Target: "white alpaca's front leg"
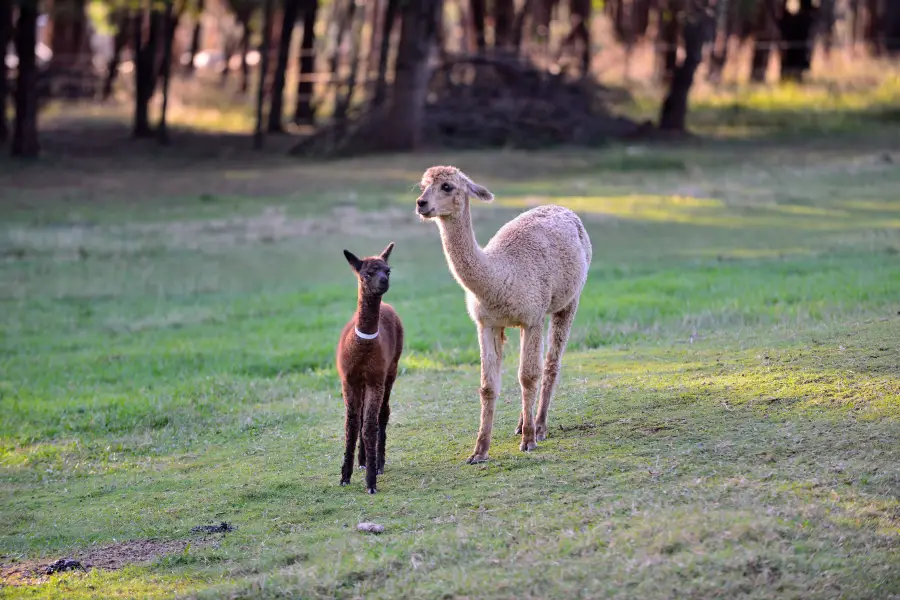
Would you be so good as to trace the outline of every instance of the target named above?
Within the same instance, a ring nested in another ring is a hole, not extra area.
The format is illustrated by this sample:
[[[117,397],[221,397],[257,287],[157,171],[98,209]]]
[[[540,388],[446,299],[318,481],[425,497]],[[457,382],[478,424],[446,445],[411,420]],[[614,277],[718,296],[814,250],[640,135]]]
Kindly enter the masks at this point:
[[[490,446],[495,404],[501,388],[502,345],[503,327],[484,327],[479,322],[478,326],[481,355],[481,385],[480,389],[481,407],[481,418],[479,430],[473,454],[467,460],[468,465],[487,461]]]
[[[535,326],[522,328],[519,376],[522,394],[522,413],[520,417],[522,438],[519,450],[530,451],[536,449],[535,426],[533,415],[541,374],[542,352],[542,326]]]

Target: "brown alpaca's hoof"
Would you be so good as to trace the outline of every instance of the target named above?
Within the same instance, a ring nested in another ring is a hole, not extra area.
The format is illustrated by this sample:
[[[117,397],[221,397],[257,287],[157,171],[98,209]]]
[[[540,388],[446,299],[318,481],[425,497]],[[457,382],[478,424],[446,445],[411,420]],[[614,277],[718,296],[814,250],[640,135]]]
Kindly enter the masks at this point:
[[[520,445],[520,450],[526,452],[532,451],[537,448],[537,444],[533,441],[523,441]]]
[[[379,467],[376,471],[376,474],[379,475],[383,475],[384,473],[384,469],[383,467]]]
[[[371,488],[367,488],[367,493],[370,494],[376,494],[377,491],[375,487],[369,487]]]
[[[350,481],[351,480],[343,480],[343,478],[340,482],[340,486],[345,486],[349,485]]]
[[[535,430],[535,441],[539,442],[547,440],[548,434],[546,425],[536,425]]]
[[[467,464],[472,465],[486,462],[490,459],[487,454],[474,454],[468,458],[466,462]]]
[[[521,425],[519,426],[517,426],[514,432],[514,435],[521,435],[522,431],[522,429]]]
[[[364,464],[360,464],[358,467],[358,469],[362,470],[366,469],[366,466]]]

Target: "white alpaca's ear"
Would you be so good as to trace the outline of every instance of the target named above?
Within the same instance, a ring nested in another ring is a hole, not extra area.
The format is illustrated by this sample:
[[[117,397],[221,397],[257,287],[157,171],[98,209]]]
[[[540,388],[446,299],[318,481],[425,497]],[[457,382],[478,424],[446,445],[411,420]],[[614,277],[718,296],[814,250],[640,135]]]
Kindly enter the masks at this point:
[[[352,253],[345,249],[343,252],[346,259],[350,265],[353,270],[358,273],[362,266],[362,261]]]
[[[466,177],[467,192],[470,196],[474,196],[485,202],[492,202],[494,198],[493,194],[485,187],[475,183]]]
[[[382,260],[387,263],[390,255],[394,247],[394,242],[391,242],[380,255]]]

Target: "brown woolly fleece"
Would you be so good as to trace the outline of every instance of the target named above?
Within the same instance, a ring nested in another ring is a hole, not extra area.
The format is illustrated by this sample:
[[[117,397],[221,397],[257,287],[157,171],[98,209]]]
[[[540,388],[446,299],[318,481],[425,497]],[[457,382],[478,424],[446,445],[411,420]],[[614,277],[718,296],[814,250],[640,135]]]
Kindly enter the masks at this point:
[[[400,318],[390,305],[382,302],[382,296],[388,291],[390,269],[387,262],[394,245],[392,241],[380,255],[361,259],[344,249],[344,255],[358,277],[358,304],[357,311],[343,329],[338,345],[336,359],[346,408],[345,431],[345,453],[342,467],[341,486],[349,484],[353,469],[353,452],[359,438],[359,465],[366,468],[366,487],[370,494],[376,493],[376,474],[383,474],[385,462],[386,430],[390,414],[389,401],[403,347],[403,328]],[[361,337],[357,332],[365,336],[378,335],[373,340]]]
[[[466,462],[473,464],[488,460],[495,403],[499,393],[505,327],[519,327],[521,331],[521,352],[519,378],[522,390],[522,412],[516,432],[522,434],[521,450],[530,451],[547,436],[547,413],[558,378],[560,365],[592,258],[592,245],[579,216],[567,209],[556,205],[541,206],[525,212],[503,226],[484,248],[479,247],[472,227],[469,200],[470,195],[490,203],[494,197],[486,188],[473,182],[459,169],[449,166],[435,166],[425,171],[420,184],[423,193],[417,200],[416,212],[425,220],[434,220],[438,225],[445,254],[452,274],[465,291],[468,311],[478,330],[481,353],[481,422],[473,454]],[[537,388],[541,380],[544,319],[550,314],[549,342],[536,418],[533,413]]]

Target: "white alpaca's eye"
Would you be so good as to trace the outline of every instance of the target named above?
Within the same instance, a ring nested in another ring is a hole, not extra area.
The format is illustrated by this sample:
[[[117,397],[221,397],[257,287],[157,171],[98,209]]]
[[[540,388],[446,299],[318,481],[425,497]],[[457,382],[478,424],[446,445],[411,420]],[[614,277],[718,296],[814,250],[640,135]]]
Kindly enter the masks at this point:
[[[442,183],[441,189],[442,191],[447,193],[452,192],[454,188],[453,187],[452,185],[448,183],[444,183],[443,185]]]

